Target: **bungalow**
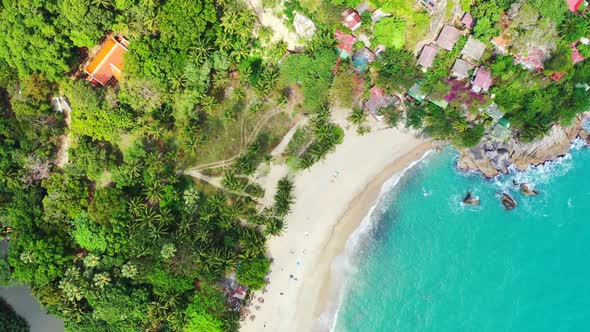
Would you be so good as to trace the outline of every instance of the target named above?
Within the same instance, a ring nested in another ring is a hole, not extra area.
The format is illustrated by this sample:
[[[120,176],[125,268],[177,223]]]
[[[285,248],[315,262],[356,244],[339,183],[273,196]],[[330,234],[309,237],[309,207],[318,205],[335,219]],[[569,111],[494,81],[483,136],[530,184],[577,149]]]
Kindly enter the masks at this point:
[[[407,94],[411,97],[417,101],[421,103],[425,101],[426,97],[426,95],[421,91],[420,86],[421,88],[421,82],[417,82],[408,90]]]
[[[588,7],[589,4],[588,1],[580,0],[567,0],[568,9],[572,12],[574,13],[583,14]]]
[[[576,46],[576,43],[573,43],[569,45],[572,50],[572,60],[574,65],[584,60],[585,59],[583,55],[581,53]]]
[[[469,63],[461,59],[457,59],[454,64],[451,71],[453,76],[460,80],[466,79],[469,75],[470,66]]]
[[[458,40],[461,34],[459,30],[452,26],[447,25],[444,26],[439,35],[436,42],[441,48],[451,51]]]
[[[545,52],[538,48],[533,48],[527,55],[517,54],[514,55],[514,58],[526,68],[530,70],[534,70],[543,71],[543,64],[546,58]]]
[[[428,69],[429,68],[433,65],[434,58],[436,57],[438,50],[435,46],[429,45],[424,45],[423,49],[417,62],[418,65],[422,66],[424,70]]]
[[[492,118],[494,122],[498,122],[499,120],[503,118],[504,114],[501,110],[500,112],[498,105],[496,103],[492,102],[491,104],[486,107],[483,111],[484,113],[488,115]]]
[[[352,55],[353,46],[356,40],[356,39],[353,35],[347,34],[339,30],[335,30],[335,37],[338,42],[337,50],[341,58],[345,59]]]
[[[99,84],[103,86],[107,85],[113,79],[120,79],[123,68],[123,57],[127,51],[127,47],[129,43],[126,39],[121,36],[110,36],[100,45],[100,49],[88,65],[84,71],[88,76],[86,79],[95,86]]]
[[[507,119],[503,118],[501,118],[493,127],[491,133],[490,131],[491,136],[503,141],[507,140],[510,136],[512,132],[510,123]]]
[[[342,24],[352,31],[353,31],[360,27],[362,23],[361,17],[359,15],[355,10],[349,8],[342,13],[342,20],[343,18]]]
[[[472,91],[476,93],[484,92],[488,92],[492,82],[491,72],[483,67],[476,68],[475,77],[472,83]]]
[[[461,21],[467,28],[472,29],[474,25],[475,22],[473,17],[469,12],[465,12],[462,17],[461,20]]]
[[[503,35],[500,36],[494,37],[491,41],[491,42],[495,47],[497,52],[501,54],[505,54],[508,50],[509,47],[512,41],[505,36]]]
[[[417,5],[421,7],[429,13],[431,14],[436,6],[437,2],[436,0],[417,0]]]
[[[358,50],[353,54],[352,58],[353,64],[356,70],[360,73],[364,73],[367,69],[368,63],[374,62],[376,58],[376,56],[372,51],[367,48],[363,48],[359,50]]]
[[[110,36],[101,44],[99,52],[94,57],[84,70],[87,75],[87,80],[92,84],[105,86],[113,79],[120,79],[123,67],[123,59],[124,55],[127,51],[128,42],[123,36]]]
[[[378,112],[379,110],[388,106],[391,102],[391,98],[385,95],[385,93],[380,87],[374,86],[369,90],[370,94],[370,98],[366,101],[364,106],[365,110],[371,114],[380,121],[380,116]]]
[[[482,42],[470,36],[464,47],[461,52],[461,54],[470,59],[474,61],[479,61],[485,51],[486,47],[486,45]]]

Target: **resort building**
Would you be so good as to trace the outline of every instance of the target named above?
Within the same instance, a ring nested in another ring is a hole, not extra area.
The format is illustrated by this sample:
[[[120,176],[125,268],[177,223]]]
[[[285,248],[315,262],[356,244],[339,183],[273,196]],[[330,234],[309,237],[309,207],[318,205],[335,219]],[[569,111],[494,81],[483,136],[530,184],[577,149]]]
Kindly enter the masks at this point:
[[[369,63],[374,62],[376,58],[376,56],[372,51],[365,47],[365,48],[360,49],[355,52],[354,53],[352,57],[353,65],[355,68],[359,73],[363,73],[365,72],[367,68]]]
[[[88,75],[86,79],[94,85],[99,85],[104,86],[110,83],[114,79],[118,80],[121,76],[123,67],[123,58],[127,50],[128,42],[123,36],[110,36],[100,45],[100,49],[83,71]]]
[[[500,36],[494,37],[490,42],[494,45],[497,52],[503,55],[507,53],[511,43],[511,40],[506,37],[502,35]]]
[[[458,40],[461,34],[461,32],[453,26],[445,25],[441,31],[436,41],[437,44],[442,48],[451,51]]]
[[[470,36],[464,47],[460,53],[467,58],[472,61],[479,61],[485,52],[486,46],[484,43]]]
[[[457,59],[454,64],[451,71],[452,71],[452,75],[458,79],[458,80],[462,80],[466,79],[469,75],[470,66],[469,63],[461,59]]]
[[[416,4],[425,10],[430,14],[432,14],[433,11],[436,6],[436,0],[418,0]]]
[[[493,120],[493,122],[497,122],[501,119],[503,118],[504,114],[501,110],[500,112],[498,105],[496,103],[492,102],[491,104],[486,107],[482,112],[490,116]]]
[[[573,13],[584,14],[589,5],[588,1],[582,0],[567,0],[568,9]]]
[[[423,49],[417,62],[418,65],[422,66],[423,70],[425,70],[429,68],[433,65],[433,62],[437,54],[438,50],[435,46],[429,45],[424,45]]]
[[[538,48],[533,48],[526,56],[521,54],[514,54],[514,58],[527,69],[532,70],[542,71],[544,62],[547,57],[546,53],[542,50]]]
[[[461,24],[462,22],[464,26],[470,29],[472,29],[474,25],[475,22],[473,17],[470,13],[466,12],[465,12],[462,17],[461,20]]]
[[[377,86],[373,86],[369,91],[370,95],[369,99],[365,103],[365,110],[375,117],[377,120],[381,120],[381,117],[378,111],[383,108],[387,107],[391,102],[391,98],[387,96],[383,90]]]
[[[502,118],[494,125],[490,133],[491,136],[503,141],[507,140],[511,135],[512,132],[510,123],[507,119],[503,118]]]
[[[475,77],[472,83],[472,91],[476,93],[484,92],[488,92],[492,84],[491,72],[483,67],[479,67],[475,73]]]
[[[341,59],[346,59],[352,55],[353,46],[356,41],[356,39],[353,35],[347,34],[339,30],[335,30],[335,38],[338,42],[337,49]]]
[[[417,82],[408,90],[407,94],[415,100],[421,103],[425,101],[426,97],[426,95],[421,91],[420,86],[421,88],[421,82]]]
[[[360,27],[362,23],[361,17],[359,15],[355,10],[349,8],[341,14],[343,19],[342,24],[352,31],[353,31]]]

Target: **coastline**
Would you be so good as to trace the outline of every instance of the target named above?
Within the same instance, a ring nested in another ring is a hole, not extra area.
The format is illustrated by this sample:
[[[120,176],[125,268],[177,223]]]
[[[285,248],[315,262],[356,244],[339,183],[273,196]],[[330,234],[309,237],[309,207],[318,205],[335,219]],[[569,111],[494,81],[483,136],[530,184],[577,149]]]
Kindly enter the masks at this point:
[[[241,323],[240,331],[319,331],[319,318],[326,308],[331,291],[331,269],[333,260],[342,253],[350,236],[359,226],[377,199],[385,182],[400,173],[435,147],[431,141],[416,137],[412,134],[398,129],[378,129],[366,135],[359,136],[354,128],[345,128],[345,141],[323,161],[316,164],[308,171],[302,171],[294,177],[296,199],[291,213],[287,219],[287,228],[284,235],[268,240],[268,251],[273,260],[265,292],[259,291],[254,292],[255,299],[249,307],[245,318]],[[286,165],[273,165],[266,176],[259,181],[267,188],[266,202],[270,202],[274,193],[272,189],[278,180],[288,172]],[[346,127],[345,112],[335,120]]]
[[[340,304],[340,298],[344,280],[340,280],[336,283],[334,272],[336,260],[341,257],[346,260],[347,250],[355,248],[349,248],[349,243],[358,232],[364,231],[363,227],[368,226],[369,220],[382,195],[397,185],[406,172],[436,150],[431,142],[427,142],[418,146],[413,150],[392,163],[382,170],[348,205],[345,212],[339,219],[325,247],[318,268],[322,270],[323,278],[321,282],[320,292],[316,302],[313,318],[316,324],[312,329],[318,331],[332,331],[335,322]],[[345,274],[344,278],[350,276]]]

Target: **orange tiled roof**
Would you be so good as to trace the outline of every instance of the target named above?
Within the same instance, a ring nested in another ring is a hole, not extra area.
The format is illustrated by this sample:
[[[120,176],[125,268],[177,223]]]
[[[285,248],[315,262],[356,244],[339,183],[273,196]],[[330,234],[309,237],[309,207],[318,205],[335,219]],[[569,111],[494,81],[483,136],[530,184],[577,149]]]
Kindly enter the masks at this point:
[[[89,75],[88,80],[94,83],[98,83],[104,86],[113,76],[119,80],[123,66],[123,57],[127,50],[127,42],[124,38],[120,42],[111,37],[104,42],[100,50],[84,71]]]

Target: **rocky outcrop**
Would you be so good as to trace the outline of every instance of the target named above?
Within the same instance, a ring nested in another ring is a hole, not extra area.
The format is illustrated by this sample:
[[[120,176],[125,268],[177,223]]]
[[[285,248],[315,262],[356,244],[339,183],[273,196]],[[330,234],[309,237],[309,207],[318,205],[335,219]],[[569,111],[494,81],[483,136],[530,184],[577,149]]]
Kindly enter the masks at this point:
[[[536,190],[529,188],[527,184],[523,183],[520,186],[520,191],[523,195],[530,196],[534,196],[538,195],[538,192]]]
[[[510,210],[514,209],[517,205],[516,201],[508,194],[507,193],[503,193],[501,197],[501,202],[504,207],[506,210]]]
[[[460,157],[458,163],[458,167],[463,170],[473,170],[480,171],[485,177],[493,177],[501,173],[507,173],[509,165],[514,165],[520,170],[524,170],[531,166],[538,165],[548,161],[556,159],[564,155],[569,151],[572,141],[578,137],[588,139],[588,133],[581,126],[587,115],[580,115],[572,126],[568,127],[564,127],[560,125],[555,125],[548,134],[541,139],[530,143],[522,142],[516,138],[512,138],[506,143],[500,142],[489,136],[484,137],[479,145],[473,148],[465,149],[460,150]]]
[[[478,197],[472,196],[474,195],[470,192],[469,191],[465,197],[464,196],[463,202],[464,204],[469,205],[476,206],[480,204],[480,200]]]

